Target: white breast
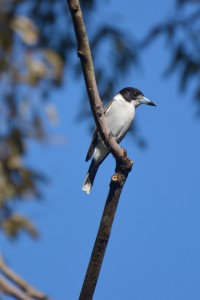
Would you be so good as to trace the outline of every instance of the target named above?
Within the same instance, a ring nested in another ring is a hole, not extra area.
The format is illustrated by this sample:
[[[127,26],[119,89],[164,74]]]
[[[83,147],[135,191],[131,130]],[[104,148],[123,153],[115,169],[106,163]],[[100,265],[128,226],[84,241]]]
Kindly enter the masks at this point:
[[[105,116],[106,121],[109,128],[112,134],[116,139],[118,142],[122,142],[121,141],[131,126],[132,123],[135,115],[135,107],[133,101],[129,102],[124,100],[121,95],[122,94],[117,94],[114,98],[112,103],[106,111]],[[100,136],[99,134],[97,144],[94,151],[94,159],[99,163],[105,158],[109,151],[103,142]]]
[[[135,107],[133,101],[129,102],[124,100],[121,95],[122,94],[117,94],[114,99],[112,104],[108,109],[105,115],[106,121],[110,130],[111,130],[112,135],[116,138],[118,142],[122,140],[122,139],[129,129],[131,125],[135,115]]]

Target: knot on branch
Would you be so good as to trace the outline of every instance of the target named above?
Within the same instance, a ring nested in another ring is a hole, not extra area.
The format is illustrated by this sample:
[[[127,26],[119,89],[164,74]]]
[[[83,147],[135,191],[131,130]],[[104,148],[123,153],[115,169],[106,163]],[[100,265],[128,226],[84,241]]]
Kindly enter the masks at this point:
[[[84,53],[80,50],[77,51],[77,56],[81,59],[85,58],[84,57]]]
[[[112,176],[110,184],[110,189],[111,187],[114,191],[117,187],[117,189],[123,186],[126,179],[126,176],[124,174],[117,172]]]
[[[75,13],[79,10],[79,6],[77,4],[73,4],[71,7],[72,11]]]
[[[121,173],[127,176],[130,171],[132,170],[133,162],[133,161],[128,158],[128,156],[126,157],[121,157],[121,158],[117,160],[116,169],[116,171]]]
[[[120,177],[118,173],[114,174],[112,177],[112,181],[116,182],[119,181]]]
[[[95,112],[98,118],[99,117],[100,118],[103,114],[102,109],[103,108],[99,105],[97,106],[95,106]]]
[[[123,150],[123,155],[117,158],[116,161],[116,173],[121,173],[125,175],[127,177],[129,172],[132,170],[133,162],[133,160],[130,160],[127,154],[127,152],[124,148]]]

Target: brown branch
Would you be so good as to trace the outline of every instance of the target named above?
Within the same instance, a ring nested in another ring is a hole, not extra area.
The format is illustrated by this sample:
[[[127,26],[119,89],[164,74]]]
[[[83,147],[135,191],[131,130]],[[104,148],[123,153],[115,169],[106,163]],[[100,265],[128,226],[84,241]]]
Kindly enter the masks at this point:
[[[79,300],[88,300],[92,299],[104,257],[110,234],[117,207],[122,189],[129,173],[131,171],[133,162],[128,157],[126,151],[123,150],[112,137],[109,129],[106,124],[104,115],[102,112],[102,104],[99,95],[96,82],[90,48],[82,16],[80,5],[78,0],[67,0],[73,23],[77,41],[78,48],[77,53],[81,61],[82,69],[89,99],[92,112],[99,132],[104,142],[116,159],[116,166],[115,175],[111,178],[110,187],[101,221],[91,257],[80,295]]]
[[[22,290],[23,291],[21,291],[14,286],[10,285],[10,283],[2,278],[1,276],[1,287],[3,286],[3,282],[6,283],[5,289],[8,291],[10,290],[12,292],[13,290],[16,294],[16,290],[24,297],[26,296],[26,298],[17,298],[22,300],[25,299],[31,299],[48,300],[47,296],[46,296],[42,293],[31,286],[21,278],[12,270],[6,265],[2,257],[0,257],[0,272],[3,274],[11,281]]]
[[[97,126],[102,138],[107,146],[115,157],[123,157],[124,153],[123,149],[118,145],[114,138],[112,138],[109,128],[106,126],[104,114],[102,112],[102,103],[98,91],[96,82],[91,54],[90,48],[82,16],[80,5],[78,0],[67,0],[68,4],[71,14],[74,26],[74,28],[77,40],[77,55],[80,57],[84,77],[88,95],[92,112]]]
[[[123,185],[116,186],[114,181],[111,181],[109,193],[107,197],[106,203],[104,209],[101,221],[95,242],[90,260],[87,271],[82,288],[79,300],[89,300],[93,298],[93,296],[101,268],[103,261],[106,249],[109,239],[112,227],[113,222],[118,204]],[[123,183],[125,183],[125,178]]]

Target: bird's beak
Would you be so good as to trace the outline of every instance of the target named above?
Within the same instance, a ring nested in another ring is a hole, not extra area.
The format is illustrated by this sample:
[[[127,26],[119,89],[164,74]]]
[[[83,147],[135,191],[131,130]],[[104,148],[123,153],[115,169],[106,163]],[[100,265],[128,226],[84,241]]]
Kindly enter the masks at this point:
[[[151,101],[147,98],[143,96],[139,99],[139,100],[141,104],[144,104],[152,106],[156,106],[156,104],[155,103]]]

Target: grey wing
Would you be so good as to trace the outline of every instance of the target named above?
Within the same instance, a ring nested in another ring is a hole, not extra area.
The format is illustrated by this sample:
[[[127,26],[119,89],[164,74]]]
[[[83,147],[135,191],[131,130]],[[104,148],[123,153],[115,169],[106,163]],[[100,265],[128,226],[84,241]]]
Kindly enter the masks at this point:
[[[98,135],[98,131],[97,128],[95,128],[92,139],[90,146],[87,153],[85,161],[87,162],[87,161],[91,159],[94,152],[95,147],[97,142]],[[107,103],[103,109],[104,114],[106,114],[106,113],[108,110],[111,104],[111,101]]]
[[[104,106],[103,111],[105,115],[106,115],[106,114],[108,111],[112,103],[112,101],[110,101]]]
[[[98,136],[98,132],[97,128],[95,128],[92,139],[91,143],[86,156],[86,162],[91,159],[92,156],[94,151]]]

